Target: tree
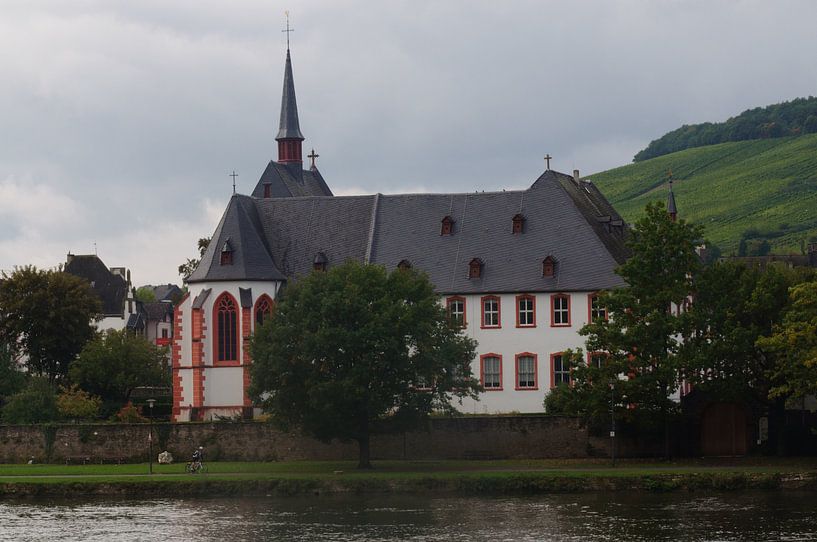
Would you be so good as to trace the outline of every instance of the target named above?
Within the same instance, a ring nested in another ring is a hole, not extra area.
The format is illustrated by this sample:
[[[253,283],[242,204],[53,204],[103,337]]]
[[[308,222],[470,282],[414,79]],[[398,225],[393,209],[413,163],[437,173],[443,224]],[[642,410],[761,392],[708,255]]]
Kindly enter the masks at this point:
[[[57,408],[61,417],[67,419],[91,419],[97,417],[102,403],[99,398],[92,396],[74,385],[67,388],[62,389],[56,398]]]
[[[87,344],[71,367],[69,375],[71,381],[90,394],[98,396],[103,400],[105,414],[115,411],[128,402],[133,389],[140,386],[167,386],[169,381],[164,350],[155,346],[142,337],[134,335],[126,331],[116,331],[112,330],[98,336]]]
[[[793,286],[788,294],[790,303],[781,323],[775,326],[769,335],[758,339],[757,345],[774,356],[775,362],[772,372],[775,384],[770,391],[771,397],[800,397],[811,394],[817,393],[817,280]]]
[[[187,259],[185,263],[181,264],[178,268],[178,272],[182,277],[185,282],[196,268],[207,249],[209,245],[211,238],[208,237],[204,238],[200,238],[197,243],[199,254],[199,259]]]
[[[64,377],[71,363],[85,344],[95,333],[91,322],[101,309],[100,301],[86,281],[63,272],[39,270],[31,265],[16,269],[10,274],[3,273],[0,283],[0,341],[8,345],[15,360],[24,359],[30,373],[47,377],[52,383]]]
[[[56,399],[53,387],[47,379],[35,377],[29,380],[27,386],[18,393],[11,396],[2,411],[3,422],[14,424],[25,424],[42,423],[56,420],[59,416]]]
[[[563,393],[575,393],[575,400],[562,402],[574,406],[578,413],[593,417],[610,412],[611,388],[613,397],[624,400],[635,408],[619,410],[618,415],[628,417],[643,424],[661,423],[664,427],[665,453],[669,455],[669,423],[678,406],[670,397],[679,387],[679,370],[677,356],[684,330],[684,321],[672,307],[683,306],[691,294],[693,281],[701,266],[695,248],[702,235],[701,228],[682,221],[673,222],[661,203],[647,205],[645,214],[635,225],[627,242],[632,256],[615,271],[625,280],[627,286],[599,294],[599,303],[608,310],[609,319],[598,318],[579,332],[587,337],[586,345],[589,352],[604,352],[591,366],[574,361],[574,386]]]
[[[156,296],[152,288],[148,286],[142,286],[136,290],[135,298],[143,303],[149,303],[156,302]]]
[[[426,276],[412,269],[399,269],[389,273],[383,267],[350,262],[324,272],[314,272],[289,287],[270,318],[252,339],[252,393],[285,431],[295,426],[326,442],[333,438],[356,440],[359,445],[359,468],[370,468],[369,440],[374,428],[386,422],[405,427],[413,425],[434,410],[451,410],[454,397],[475,397],[480,385],[471,376],[470,363],[474,356],[475,342],[450,325],[438,298]]]
[[[18,365],[13,358],[9,347],[0,343],[0,407],[4,404],[7,398],[19,392],[25,386],[26,380],[26,375],[20,369]]]

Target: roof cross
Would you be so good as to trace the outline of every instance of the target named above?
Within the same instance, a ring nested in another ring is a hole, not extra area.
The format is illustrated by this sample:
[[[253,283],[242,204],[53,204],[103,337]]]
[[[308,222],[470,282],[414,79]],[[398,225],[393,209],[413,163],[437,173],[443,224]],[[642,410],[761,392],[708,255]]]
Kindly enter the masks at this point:
[[[233,171],[229,176],[232,177],[233,181],[233,194],[237,193],[236,192],[236,184],[235,179],[238,175],[234,170]]]
[[[315,168],[315,159],[320,156],[320,155],[315,152],[314,148],[313,147],[310,154],[306,156],[311,159],[311,168]]]
[[[287,49],[289,50],[290,46],[289,35],[292,32],[294,32],[294,29],[291,29],[289,23],[289,11],[285,11],[286,19],[286,29],[282,30],[282,32],[286,32],[287,36]]]
[[[550,161],[552,158],[552,157],[548,152],[544,158],[546,162],[546,169],[549,170],[550,170]]]

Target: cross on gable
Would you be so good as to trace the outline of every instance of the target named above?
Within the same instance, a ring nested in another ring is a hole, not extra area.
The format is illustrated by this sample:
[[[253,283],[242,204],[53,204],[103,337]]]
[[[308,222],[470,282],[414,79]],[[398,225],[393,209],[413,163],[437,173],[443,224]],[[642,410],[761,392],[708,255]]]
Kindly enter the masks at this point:
[[[547,155],[543,158],[546,160],[546,169],[549,170],[550,170],[550,161],[552,158],[552,156],[548,154],[545,154]]]
[[[237,193],[236,192],[236,184],[235,180],[238,175],[234,170],[229,176],[232,177],[233,181],[233,194]]]
[[[320,156],[320,155],[315,152],[314,148],[313,147],[310,154],[306,156],[311,159],[311,167],[315,169],[315,159]]]

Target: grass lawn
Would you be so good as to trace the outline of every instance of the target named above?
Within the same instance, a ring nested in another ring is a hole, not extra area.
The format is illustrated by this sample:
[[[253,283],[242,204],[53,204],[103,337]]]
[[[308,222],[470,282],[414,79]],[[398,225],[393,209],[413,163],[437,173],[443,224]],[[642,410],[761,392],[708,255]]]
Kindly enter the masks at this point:
[[[148,475],[148,464],[98,465],[0,465],[0,483],[48,483],[85,482],[108,483],[171,482],[199,480],[312,480],[321,481],[344,480],[404,480],[468,478],[488,477],[493,478],[519,477],[600,478],[638,477],[687,474],[728,473],[734,474],[813,473],[817,470],[817,458],[725,458],[713,460],[687,460],[672,462],[625,460],[612,467],[608,460],[514,460],[478,461],[375,461],[373,470],[358,471],[354,461],[229,462],[209,462],[207,474],[191,475],[184,472],[185,463],[166,465],[153,464],[153,475]]]

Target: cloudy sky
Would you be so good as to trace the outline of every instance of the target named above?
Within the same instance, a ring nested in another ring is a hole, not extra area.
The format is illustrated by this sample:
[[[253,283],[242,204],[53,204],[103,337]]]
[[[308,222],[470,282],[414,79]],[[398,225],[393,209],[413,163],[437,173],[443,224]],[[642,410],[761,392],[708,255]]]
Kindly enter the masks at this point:
[[[97,253],[107,265],[131,267],[135,284],[178,282],[177,265],[195,254],[195,239],[211,235],[232,191],[229,172],[237,171],[238,192],[249,193],[269,160],[274,158],[285,52],[284,9],[291,10],[293,66],[305,149],[317,149],[319,168],[336,194],[493,190],[527,187],[544,169],[543,155],[553,155],[552,169],[590,173],[625,164],[651,140],[684,123],[723,120],[748,108],[817,93],[817,1],[553,1],[541,0],[361,1],[135,0],[131,2],[0,0],[0,270],[26,264],[49,268],[65,261],[66,253]]]

